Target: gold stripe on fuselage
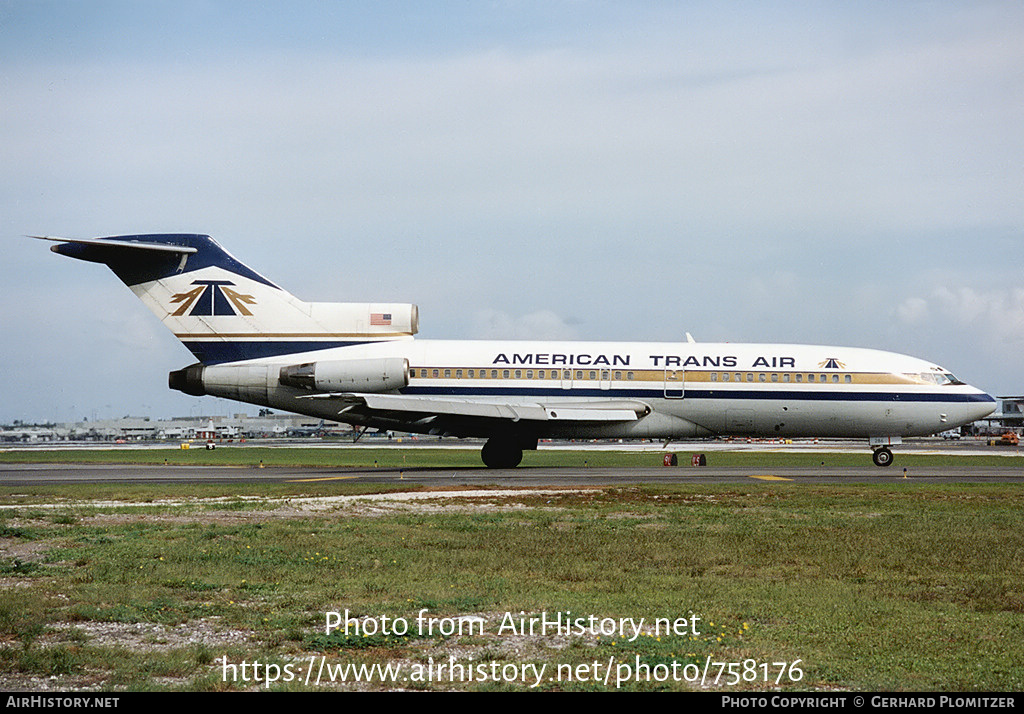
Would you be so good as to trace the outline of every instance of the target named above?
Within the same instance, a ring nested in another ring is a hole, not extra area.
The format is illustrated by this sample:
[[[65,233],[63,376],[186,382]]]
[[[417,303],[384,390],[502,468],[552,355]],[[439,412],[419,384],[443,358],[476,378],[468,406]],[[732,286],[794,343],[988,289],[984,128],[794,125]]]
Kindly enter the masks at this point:
[[[536,381],[610,381],[618,383],[659,383],[670,382],[719,387],[756,385],[773,386],[883,385],[933,386],[905,375],[889,373],[877,373],[789,371],[727,371],[634,370],[581,369],[577,367],[569,369],[530,369],[516,368],[417,366],[410,369],[412,379],[433,379],[490,381],[506,379]]]

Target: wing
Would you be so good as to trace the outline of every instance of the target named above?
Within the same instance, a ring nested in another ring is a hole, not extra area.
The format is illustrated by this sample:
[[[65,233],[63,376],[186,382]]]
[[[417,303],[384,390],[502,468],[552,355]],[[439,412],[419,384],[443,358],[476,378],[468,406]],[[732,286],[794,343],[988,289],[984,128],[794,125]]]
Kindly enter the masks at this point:
[[[651,407],[643,402],[628,400],[605,400],[589,402],[546,402],[541,401],[518,403],[496,400],[464,400],[390,394],[349,393],[323,393],[303,398],[336,400],[339,406],[339,415],[351,414],[365,418],[397,422],[422,428],[435,426],[442,430],[475,431],[472,427],[486,422],[504,421],[514,423],[586,422],[591,423],[629,422],[637,420],[651,412]]]

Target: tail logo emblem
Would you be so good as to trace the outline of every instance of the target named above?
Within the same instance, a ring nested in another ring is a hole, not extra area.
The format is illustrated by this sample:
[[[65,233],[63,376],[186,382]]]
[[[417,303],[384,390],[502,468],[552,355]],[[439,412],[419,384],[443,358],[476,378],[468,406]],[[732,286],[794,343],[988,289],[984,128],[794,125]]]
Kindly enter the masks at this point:
[[[171,316],[183,316],[187,311],[190,316],[206,316],[213,315],[234,316],[239,314],[250,317],[253,313],[245,306],[257,304],[255,298],[251,295],[243,294],[232,289],[233,282],[225,280],[196,280],[191,284],[199,286],[189,291],[173,295],[171,303],[182,303]]]
[[[846,366],[845,363],[839,361],[835,358],[829,358],[824,361],[820,362],[818,366],[822,368],[829,369],[845,369]]]

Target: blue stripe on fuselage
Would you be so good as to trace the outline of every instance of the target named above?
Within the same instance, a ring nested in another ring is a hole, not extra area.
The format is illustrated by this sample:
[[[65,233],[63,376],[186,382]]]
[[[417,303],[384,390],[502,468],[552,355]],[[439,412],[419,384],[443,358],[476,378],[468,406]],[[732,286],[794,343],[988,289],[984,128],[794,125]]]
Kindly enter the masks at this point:
[[[684,399],[829,401],[878,402],[916,402],[955,403],[994,402],[993,398],[986,394],[917,393],[899,392],[848,392],[831,390],[827,391],[719,390],[685,389]],[[412,386],[401,390],[403,394],[414,395],[479,396],[597,397],[606,399],[625,398],[665,398],[664,389],[624,389],[574,388],[566,389],[558,387],[537,388],[533,387],[438,387]]]

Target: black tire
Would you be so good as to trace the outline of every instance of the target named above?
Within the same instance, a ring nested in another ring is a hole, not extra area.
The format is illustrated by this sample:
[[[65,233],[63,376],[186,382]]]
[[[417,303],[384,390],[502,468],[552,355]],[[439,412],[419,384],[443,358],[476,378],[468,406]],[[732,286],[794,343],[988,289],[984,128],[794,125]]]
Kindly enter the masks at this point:
[[[889,467],[893,462],[894,458],[892,452],[887,448],[883,447],[875,450],[872,457],[875,465],[879,467]]]
[[[488,468],[501,469],[509,469],[517,467],[521,462],[523,455],[522,449],[514,442],[502,439],[490,438],[485,444],[481,452],[481,456],[484,463]]]

